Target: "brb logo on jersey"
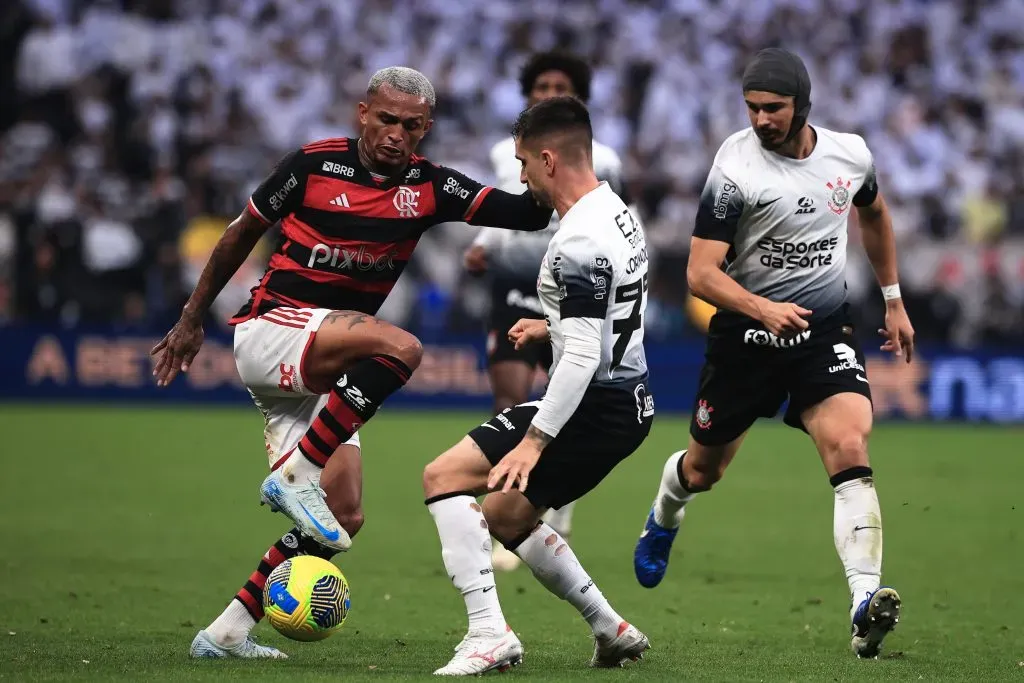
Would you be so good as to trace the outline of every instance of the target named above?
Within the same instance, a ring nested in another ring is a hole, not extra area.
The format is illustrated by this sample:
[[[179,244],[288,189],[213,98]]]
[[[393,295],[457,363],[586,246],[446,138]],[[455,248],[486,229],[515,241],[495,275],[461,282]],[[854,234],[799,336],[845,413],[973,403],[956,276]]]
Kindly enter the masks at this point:
[[[851,197],[850,189],[851,181],[848,180],[844,181],[840,176],[834,183],[830,182],[826,183],[826,187],[832,191],[828,202],[828,206],[830,210],[839,215],[845,212],[849,205]]]
[[[420,191],[417,191],[407,186],[399,186],[393,200],[393,204],[398,211],[400,216],[404,218],[413,218],[419,216],[419,201]]]

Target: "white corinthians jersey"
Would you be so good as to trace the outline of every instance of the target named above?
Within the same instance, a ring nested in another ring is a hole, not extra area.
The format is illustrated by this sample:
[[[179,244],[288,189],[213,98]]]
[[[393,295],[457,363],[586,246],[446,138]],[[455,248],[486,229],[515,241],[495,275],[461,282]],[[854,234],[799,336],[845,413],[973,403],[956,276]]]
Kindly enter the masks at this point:
[[[530,282],[535,278],[551,237],[558,230],[558,215],[554,213],[547,229],[535,232],[523,232],[483,228],[489,232],[486,243],[490,246],[490,262],[499,275],[521,276]],[[492,146],[490,157],[496,176],[498,188],[511,193],[520,194],[526,190],[526,185],[520,182],[521,163],[515,158],[515,142],[513,138],[507,138]],[[609,183],[615,192],[623,197],[622,164],[617,152],[594,140],[592,152],[593,167],[598,179]]]
[[[815,126],[817,140],[811,155],[799,161],[764,149],[750,127],[729,137],[719,148],[702,194],[693,236],[730,243],[726,273],[749,291],[775,302],[793,302],[813,311],[812,321],[826,317],[841,307],[847,297],[845,276],[848,216],[853,206],[866,206],[874,201],[877,191],[872,155],[859,135],[838,133]],[[738,314],[722,311],[715,322],[719,325],[744,319]]]
[[[563,217],[560,228],[551,240],[541,265],[537,288],[550,336],[553,358],[549,374],[553,376],[563,354],[565,343],[563,323],[571,317],[601,320],[601,357],[599,366],[591,382],[601,384],[616,383],[646,376],[647,367],[643,343],[647,287],[648,258],[644,232],[640,222],[606,183],[602,182],[598,187],[580,199]]]

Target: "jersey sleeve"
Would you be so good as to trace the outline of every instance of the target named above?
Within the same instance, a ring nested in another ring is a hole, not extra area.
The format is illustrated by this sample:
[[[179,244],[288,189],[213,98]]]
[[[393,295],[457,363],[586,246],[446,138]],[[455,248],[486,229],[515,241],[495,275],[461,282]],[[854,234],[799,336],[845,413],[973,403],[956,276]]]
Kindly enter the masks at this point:
[[[860,188],[854,195],[852,201],[854,206],[861,207],[870,206],[875,200],[879,191],[876,171],[872,154],[868,150],[868,168],[863,183]]]
[[[595,240],[586,236],[576,235],[553,246],[551,257],[552,274],[559,289],[560,319],[579,318],[595,318],[603,320],[606,316],[613,275],[611,255],[605,252]]]
[[[718,165],[714,165],[709,174],[700,199],[693,236],[733,244],[739,221],[746,203],[740,185],[727,175]]]
[[[263,180],[250,197],[248,204],[249,212],[267,224],[272,224],[296,210],[302,203],[307,178],[304,169],[305,153],[299,148],[282,158],[268,177]]]
[[[439,166],[434,177],[434,187],[437,204],[436,222],[440,223],[449,222],[471,222],[484,199],[493,189],[453,169]]]

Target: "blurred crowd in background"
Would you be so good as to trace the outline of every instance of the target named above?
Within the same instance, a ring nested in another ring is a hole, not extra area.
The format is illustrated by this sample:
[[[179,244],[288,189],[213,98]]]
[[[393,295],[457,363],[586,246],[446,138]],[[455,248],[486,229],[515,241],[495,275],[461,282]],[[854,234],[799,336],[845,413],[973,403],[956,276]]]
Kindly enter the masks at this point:
[[[813,82],[811,123],[864,135],[875,155],[881,186],[892,210],[901,256],[902,289],[921,340],[958,346],[1024,344],[1024,5],[1018,0],[149,0],[3,0],[0,14],[0,324],[24,321],[153,329],[173,324],[217,237],[279,157],[307,140],[356,134],[355,107],[375,69],[397,63],[418,68],[433,80],[439,97],[434,126],[420,152],[482,181],[494,180],[486,155],[523,106],[517,73],[530,52],[562,46],[588,57],[595,71],[590,105],[597,138],[621,153],[629,188],[647,227],[653,278],[647,330],[657,340],[700,335],[686,317],[685,261],[700,190],[716,149],[729,134],[748,125],[738,82],[745,62],[761,46],[784,45],[804,56]],[[382,314],[424,336],[480,330],[489,300],[482,282],[463,273],[460,257],[476,228],[454,223],[431,231]],[[883,311],[880,294],[851,223],[849,292],[868,328],[876,328]],[[270,245],[263,245],[219,299],[209,325],[222,325],[255,284]]]

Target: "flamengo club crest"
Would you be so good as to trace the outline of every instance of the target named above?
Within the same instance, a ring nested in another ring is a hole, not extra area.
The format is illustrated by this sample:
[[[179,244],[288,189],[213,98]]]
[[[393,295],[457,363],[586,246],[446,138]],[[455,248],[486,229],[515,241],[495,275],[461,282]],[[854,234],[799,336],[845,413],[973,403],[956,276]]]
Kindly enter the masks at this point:
[[[394,207],[399,211],[400,216],[404,218],[411,218],[419,216],[418,207],[418,200],[420,192],[406,186],[399,186],[393,200]]]
[[[698,408],[696,414],[696,418],[697,426],[701,429],[706,429],[710,428],[712,423],[711,414],[714,410],[714,408],[708,405],[707,400],[701,399],[698,403]]]
[[[829,182],[825,185],[832,191],[828,203],[828,208],[835,213],[841,215],[848,207],[850,200],[850,191],[851,181],[847,180],[845,181],[840,177],[834,182]]]

